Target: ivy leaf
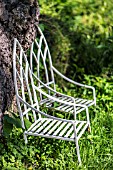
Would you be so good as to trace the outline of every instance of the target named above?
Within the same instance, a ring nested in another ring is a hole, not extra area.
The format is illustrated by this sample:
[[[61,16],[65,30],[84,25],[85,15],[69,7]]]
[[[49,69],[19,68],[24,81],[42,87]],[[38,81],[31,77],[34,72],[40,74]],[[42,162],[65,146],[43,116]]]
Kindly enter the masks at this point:
[[[3,132],[4,136],[7,136],[8,137],[11,132],[13,128],[13,124],[9,123],[7,120],[4,120]]]
[[[7,114],[5,115],[4,116],[4,120],[7,120],[8,123],[14,125],[18,128],[22,128],[20,119],[18,118],[12,117]]]
[[[15,119],[13,119],[13,124],[18,128],[22,128],[21,122],[19,118]]]
[[[28,119],[27,119],[23,120],[25,121],[25,126],[27,130],[32,124]]]

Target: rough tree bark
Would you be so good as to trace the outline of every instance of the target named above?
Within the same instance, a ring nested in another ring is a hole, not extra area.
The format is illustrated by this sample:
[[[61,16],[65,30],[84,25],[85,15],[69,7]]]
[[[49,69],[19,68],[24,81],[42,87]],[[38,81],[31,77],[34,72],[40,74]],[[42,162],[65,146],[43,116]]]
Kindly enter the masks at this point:
[[[14,98],[14,89],[13,80],[12,63],[12,59],[13,39],[14,37],[18,38],[18,39],[23,46],[24,50],[27,50],[34,39],[36,35],[36,24],[38,24],[39,16],[39,8],[37,2],[37,0],[0,0],[0,135],[2,134],[3,122],[3,117],[4,113],[11,105]]]

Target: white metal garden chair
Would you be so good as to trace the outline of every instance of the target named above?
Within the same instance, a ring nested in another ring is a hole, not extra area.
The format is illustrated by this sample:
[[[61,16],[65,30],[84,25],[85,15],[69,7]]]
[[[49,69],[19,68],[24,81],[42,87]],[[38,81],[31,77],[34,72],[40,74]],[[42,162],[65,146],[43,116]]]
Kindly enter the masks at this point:
[[[63,75],[53,66],[49,49],[45,38],[40,28],[38,26],[37,30],[38,34],[38,38],[32,43],[30,51],[25,54],[21,45],[16,38],[14,39],[13,62],[14,81],[17,103],[19,112],[23,128],[25,129],[24,134],[25,141],[27,144],[27,135],[40,136],[50,138],[60,139],[70,141],[74,141],[76,145],[77,154],[79,163],[81,163],[81,161],[78,142],[80,138],[86,129],[90,127],[89,115],[88,111],[88,107],[92,105],[96,105],[95,87],[94,87],[78,83],[70,79]],[[56,87],[54,74],[57,74],[68,82],[76,86],[82,87],[88,89],[92,91],[92,100],[85,99],[81,98],[75,98],[62,93],[57,91]],[[65,113],[73,115],[73,119],[65,119],[57,117],[50,115],[49,109],[44,111],[44,107],[53,109],[53,111],[57,113],[59,110],[63,114]],[[85,120],[80,120],[76,117],[83,112],[85,113]],[[27,130],[25,123],[26,118],[33,123],[31,125]]]

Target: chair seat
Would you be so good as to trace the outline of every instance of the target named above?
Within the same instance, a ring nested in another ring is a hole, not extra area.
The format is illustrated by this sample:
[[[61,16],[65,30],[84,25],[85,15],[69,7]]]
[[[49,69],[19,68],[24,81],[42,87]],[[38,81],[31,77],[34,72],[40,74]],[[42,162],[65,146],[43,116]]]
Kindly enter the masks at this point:
[[[42,100],[41,101],[39,104],[42,105],[46,105],[46,107],[51,108],[53,108],[59,111],[74,113],[74,111],[73,106],[72,106],[65,104],[59,103],[61,104],[56,104],[56,103],[55,101],[48,98]],[[93,100],[89,100],[80,98],[75,98],[75,102],[76,104],[80,104],[88,107],[92,105],[94,105],[94,101]],[[73,103],[72,98],[69,96],[57,96],[56,95],[57,99],[63,100],[61,101],[69,102]],[[76,108],[76,112],[77,114],[84,110],[85,110],[85,108],[78,106]]]
[[[25,134],[30,135],[36,136],[40,136],[50,138],[60,139],[70,141],[75,141],[74,128],[73,124],[71,122],[67,122],[59,120],[52,119],[48,118],[41,118],[31,125],[31,126],[26,132],[25,130]],[[85,121],[81,121],[77,120],[79,121],[71,121],[75,124],[76,128],[77,138],[79,139],[87,128],[88,128],[88,123]]]

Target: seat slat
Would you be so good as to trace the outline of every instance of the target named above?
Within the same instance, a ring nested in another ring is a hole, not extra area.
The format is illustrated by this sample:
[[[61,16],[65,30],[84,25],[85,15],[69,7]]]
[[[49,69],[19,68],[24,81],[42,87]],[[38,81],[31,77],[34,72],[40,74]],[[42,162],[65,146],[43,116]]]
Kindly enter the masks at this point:
[[[67,101],[71,98],[68,96],[62,96],[62,99],[60,97],[61,100],[66,101]],[[59,98],[58,96],[57,98]]]
[[[60,104],[60,106],[56,108],[59,110],[62,109],[62,111],[64,107],[68,105],[65,104]],[[66,99],[66,102],[70,102],[71,100],[71,99],[70,97],[67,101]]]
[[[57,128],[62,122],[63,121],[59,121],[55,124],[56,125],[52,127],[52,130],[51,128],[49,132],[48,130],[48,134],[52,134],[53,133],[56,128],[57,130]]]
[[[41,134],[45,134],[47,133],[49,135],[57,136],[67,138],[73,139],[74,137],[74,131],[73,127],[74,128],[72,124],[70,123],[67,124],[67,122],[65,122],[49,119],[41,119],[39,122],[39,120],[37,121],[33,124],[32,125],[29,129],[28,132],[32,131],[30,132],[39,134],[43,133]],[[78,125],[77,129],[76,127],[76,131],[77,135],[79,132],[78,138],[80,138],[88,126],[89,125],[85,122],[87,121],[76,121],[76,126]],[[72,133],[71,137],[69,137],[71,133]],[[51,133],[54,132],[53,134]],[[55,127],[54,125],[55,123]],[[85,123],[85,127],[84,125]],[[52,126],[52,130],[51,128]]]
[[[78,103],[81,104],[85,104],[88,100],[87,99],[83,99]]]
[[[41,119],[37,120],[35,123],[34,122],[28,130],[29,131],[36,131],[34,130],[42,124],[40,123],[42,123],[46,120],[44,119],[39,120]]]
[[[60,132],[59,136],[63,136],[67,130],[68,130],[70,126],[72,126],[71,122],[70,124],[69,122],[66,127]]]
[[[67,112],[70,112],[72,109],[74,112],[74,107],[73,106],[69,106],[65,108],[66,113]]]
[[[76,131],[76,133],[78,133],[84,124],[86,122],[81,122],[77,128]]]
[[[48,99],[44,99],[40,101],[40,105],[46,104],[47,106],[55,102],[54,101],[54,100],[47,98]],[[60,96],[56,98],[60,98],[58,99],[63,100],[67,99],[67,97],[62,96]],[[55,97],[57,96],[52,96]]]
[[[64,108],[60,108],[62,110],[67,112],[69,112],[75,109],[73,108],[73,106],[68,106],[68,105],[65,105],[65,107]],[[76,101],[77,105],[79,103],[81,104],[88,100],[79,99],[77,98],[75,101]],[[78,110],[78,107],[76,107],[76,112]],[[58,109],[59,109],[59,108]]]
[[[47,99],[44,99],[40,101],[40,105],[46,104],[48,102],[53,100],[51,99],[45,98]]]
[[[58,126],[58,128],[53,134],[53,136],[56,136],[64,127],[67,123],[68,122],[63,122],[59,128]]]
[[[69,137],[69,135],[73,132],[74,134],[74,127],[72,126],[69,130],[64,137]]]
[[[82,105],[86,105],[88,107],[92,105],[93,103],[93,101],[89,101],[89,99],[87,102]],[[86,108],[78,107],[77,107],[76,111],[77,109],[77,113],[78,113],[84,110]]]
[[[39,127],[36,131],[36,133],[38,133],[46,128],[46,127],[52,120],[51,119],[47,119],[41,126],[42,127]]]
[[[78,136],[78,141],[79,139],[87,128],[88,126],[88,124],[86,124]]]
[[[72,107],[73,109],[73,106],[70,106],[66,104],[61,104],[60,106],[55,109],[66,111],[67,112],[66,108],[67,110],[68,106],[69,108]],[[73,99],[69,98],[70,99],[65,102],[69,102]],[[75,101],[79,100],[77,99],[79,98],[75,98]],[[73,103],[73,102],[72,101],[72,103]]]
[[[79,98],[76,100],[75,101],[76,104],[80,103],[83,99]]]
[[[77,114],[83,111],[84,110],[86,109],[83,107],[79,108],[81,107],[78,107],[76,112]]]
[[[38,122],[40,122],[39,118],[38,120],[33,123],[28,130],[29,131],[35,126],[36,126]]]
[[[76,133],[78,133],[82,128],[85,123],[86,125],[86,121],[79,121],[79,124],[77,128],[76,129]],[[73,133],[70,138],[74,139],[73,138],[75,137],[74,134],[75,133]]]
[[[60,106],[54,108],[54,109],[62,111],[69,112],[73,113],[74,111],[73,106],[69,106],[66,104],[60,104]],[[76,105],[77,104],[82,104],[87,106],[88,108],[89,106],[94,104],[92,100],[90,100],[79,98],[75,98]],[[53,103],[54,103],[54,101],[49,99],[44,99],[44,102],[42,99],[41,104],[41,105],[44,104],[46,104],[47,107],[54,107],[50,105]],[[70,98],[66,96],[58,96],[59,99],[67,102],[71,102],[71,98]],[[76,110],[77,114],[82,111],[86,109],[82,107],[78,107],[77,105]]]
[[[84,100],[79,103],[87,106],[90,102],[91,103],[93,102],[90,100]]]
[[[93,102],[92,100],[86,100],[88,101],[84,104],[86,105],[87,105],[87,106]]]
[[[30,131],[34,132],[39,128],[45,123],[47,122],[46,119],[42,119],[37,123],[39,124],[34,125],[34,127],[33,128],[28,131]]]
[[[73,110],[73,106],[69,106],[66,104],[59,104],[61,105],[55,108],[56,109],[62,111],[69,112],[73,113],[74,109]],[[92,101],[91,100],[81,99],[76,98],[75,102],[76,101],[77,101],[76,104],[82,104],[87,106],[87,107],[92,104]],[[77,105],[76,110],[77,114],[78,113],[86,109],[82,107],[78,107]],[[70,102],[72,100],[69,99],[65,101],[69,102],[68,101]],[[54,101],[50,102],[53,103],[53,102]],[[49,102],[48,104],[50,104]]]
[[[33,127],[34,128],[29,131],[32,131],[34,133],[40,126],[41,128],[42,122],[40,121],[37,125]]]
[[[56,120],[52,120],[52,121],[43,131],[43,133],[47,133],[48,129],[49,131],[51,127],[55,125],[54,124],[58,121]]]
[[[66,105],[67,104],[63,105],[65,104],[61,105],[60,107],[56,107],[57,110],[67,111],[67,108],[72,107],[74,106]]]

